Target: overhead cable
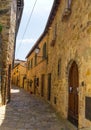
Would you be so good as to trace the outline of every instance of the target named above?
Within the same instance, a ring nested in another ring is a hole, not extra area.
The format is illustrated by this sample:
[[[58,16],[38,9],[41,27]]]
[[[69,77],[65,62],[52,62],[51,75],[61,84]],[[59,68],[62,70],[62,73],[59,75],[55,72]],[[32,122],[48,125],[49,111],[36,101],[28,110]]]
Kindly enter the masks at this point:
[[[24,38],[26,32],[31,19],[35,6],[37,2],[37,0],[35,0],[35,2],[33,6],[32,10],[29,17],[26,27],[24,32],[20,43],[17,49],[17,54],[19,50],[19,49],[21,46],[21,44]]]

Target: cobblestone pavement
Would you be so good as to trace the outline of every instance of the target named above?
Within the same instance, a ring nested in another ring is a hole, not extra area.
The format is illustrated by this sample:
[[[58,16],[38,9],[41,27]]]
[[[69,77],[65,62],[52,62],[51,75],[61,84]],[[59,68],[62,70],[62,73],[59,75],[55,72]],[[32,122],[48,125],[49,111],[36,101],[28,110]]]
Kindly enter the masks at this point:
[[[11,91],[11,102],[5,106],[0,107],[0,130],[66,130],[63,123],[58,119],[54,111],[49,104],[44,101],[41,99],[35,96],[30,94],[24,90],[16,87],[14,87]]]

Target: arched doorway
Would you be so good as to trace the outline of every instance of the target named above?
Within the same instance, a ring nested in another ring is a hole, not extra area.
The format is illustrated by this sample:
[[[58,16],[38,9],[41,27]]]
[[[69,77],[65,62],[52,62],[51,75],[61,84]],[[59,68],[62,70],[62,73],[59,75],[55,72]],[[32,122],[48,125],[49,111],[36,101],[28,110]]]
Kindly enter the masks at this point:
[[[69,94],[68,101],[68,118],[74,125],[78,126],[78,95],[79,81],[78,67],[75,61],[74,60],[70,68],[69,73],[68,83],[69,81],[68,85],[70,85],[68,87],[69,89],[68,94],[69,92],[68,96]]]

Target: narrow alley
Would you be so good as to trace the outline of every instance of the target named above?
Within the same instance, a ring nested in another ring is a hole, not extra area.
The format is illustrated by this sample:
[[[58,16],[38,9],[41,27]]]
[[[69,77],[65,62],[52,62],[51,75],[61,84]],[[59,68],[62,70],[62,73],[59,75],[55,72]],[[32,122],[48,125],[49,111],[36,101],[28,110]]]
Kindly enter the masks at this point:
[[[13,87],[11,90],[11,102],[5,106],[0,107],[0,130],[70,130],[66,127],[64,126],[56,115],[54,111],[48,103],[47,103],[43,100],[39,98],[34,96],[35,95],[30,95],[29,93],[22,89],[21,88]]]

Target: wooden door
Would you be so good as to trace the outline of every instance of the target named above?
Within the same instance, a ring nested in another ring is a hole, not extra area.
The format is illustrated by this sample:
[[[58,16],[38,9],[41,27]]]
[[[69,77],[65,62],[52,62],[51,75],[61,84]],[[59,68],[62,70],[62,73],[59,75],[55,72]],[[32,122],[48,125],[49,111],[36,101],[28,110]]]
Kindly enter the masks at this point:
[[[74,61],[71,66],[71,67],[69,71],[69,93],[68,108],[68,118],[74,125],[78,126],[78,92],[79,82],[78,71],[78,67],[75,61]]]
[[[34,79],[34,94],[36,94],[36,76]]]
[[[23,78],[23,82],[22,85],[24,89],[25,87],[25,82],[26,78],[24,76]]]
[[[44,96],[44,91],[45,79],[44,75],[45,74],[41,75],[41,96]]]
[[[8,81],[7,94],[7,103],[10,102],[11,94],[10,95],[11,83],[11,64],[9,64],[8,69]]]
[[[51,94],[51,74],[48,74],[48,99],[50,102]]]

